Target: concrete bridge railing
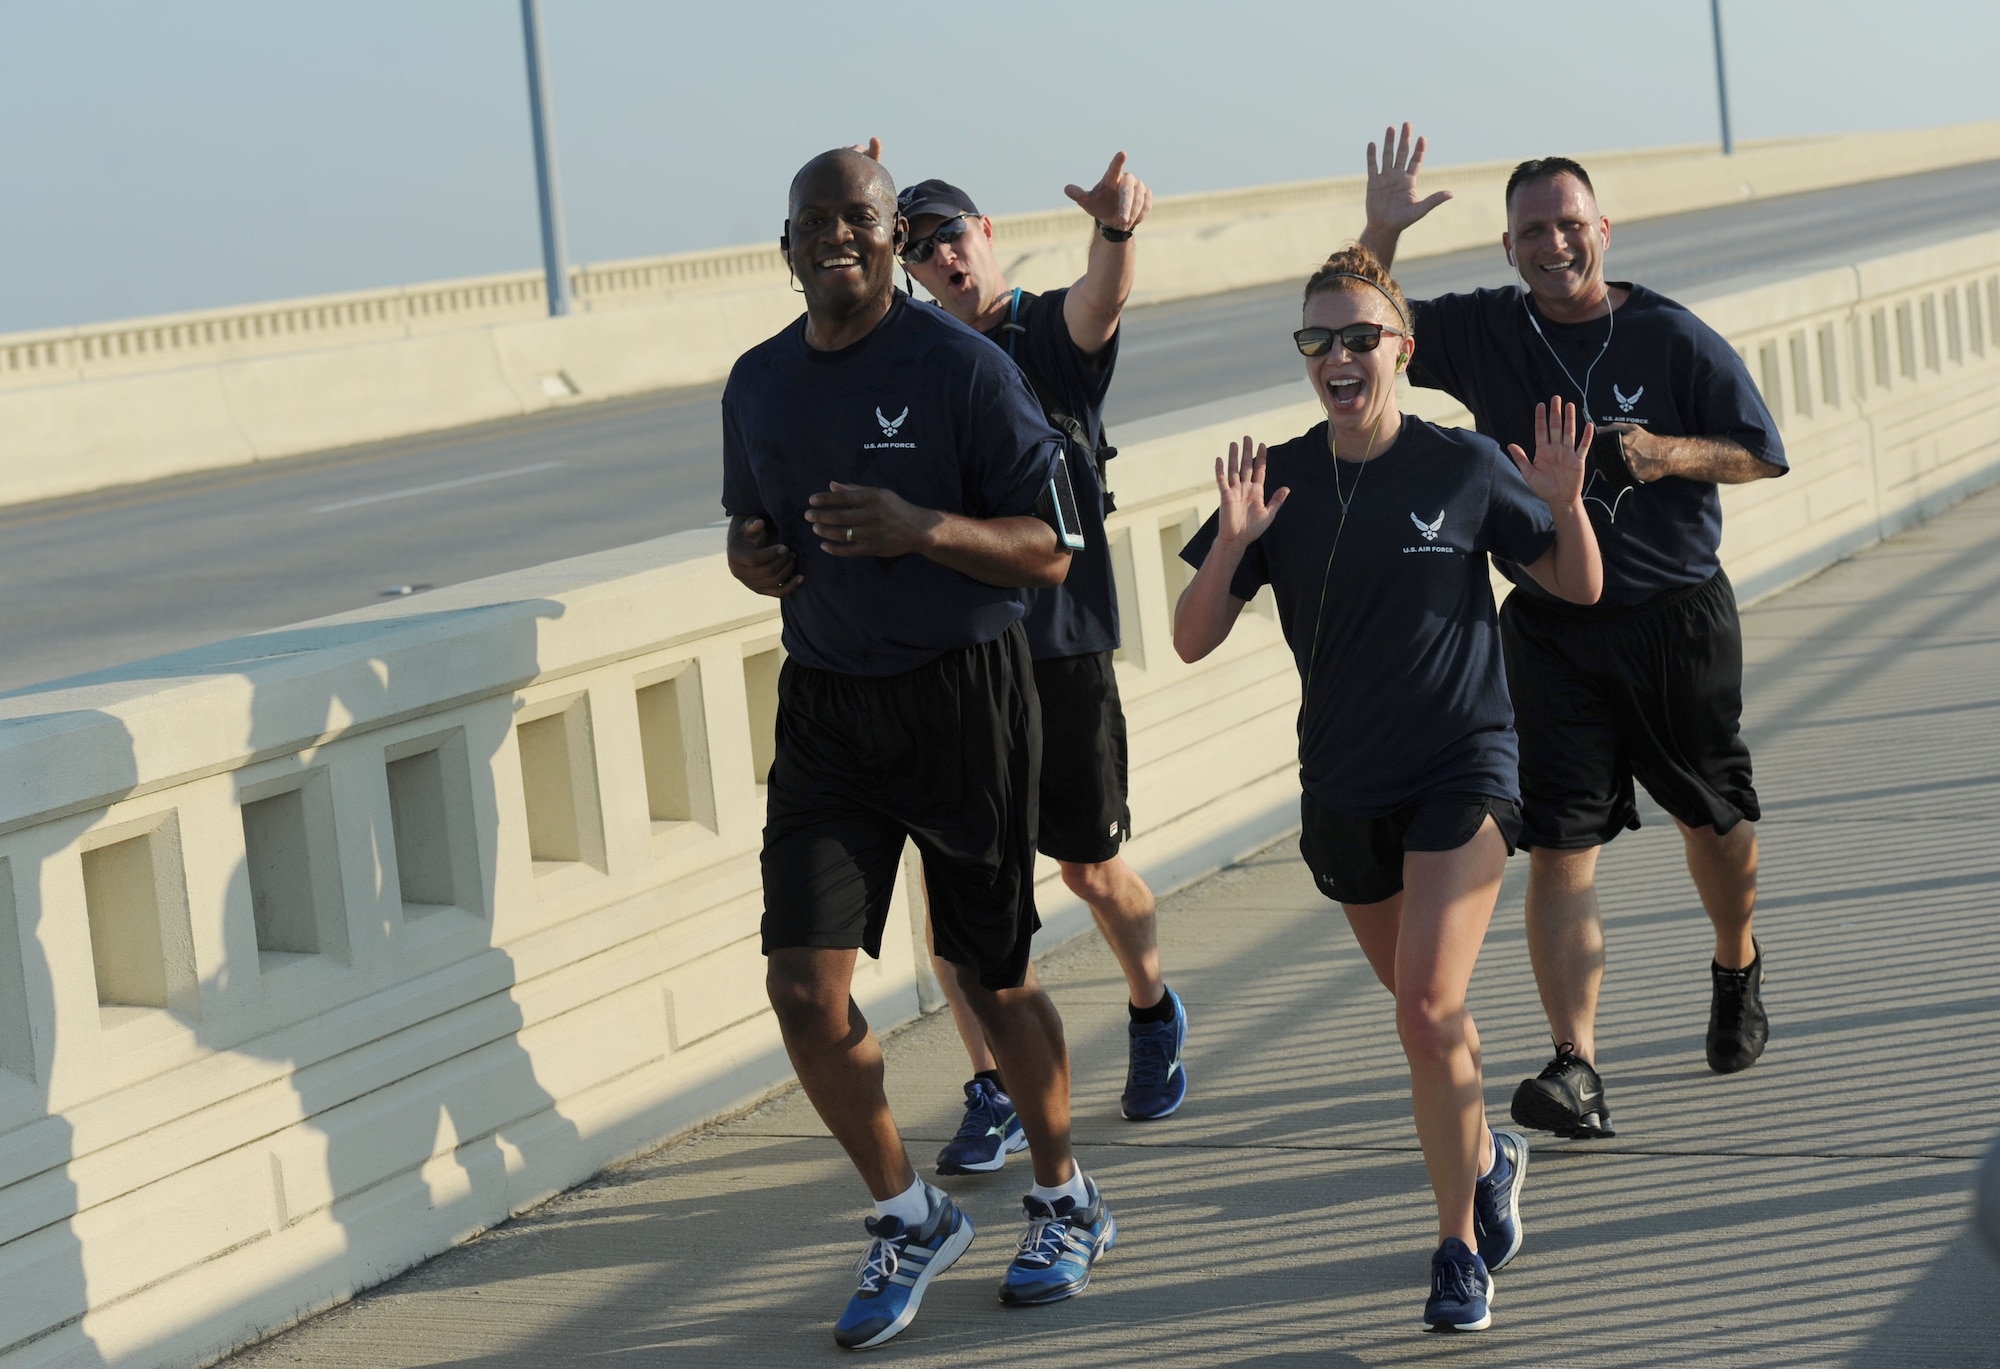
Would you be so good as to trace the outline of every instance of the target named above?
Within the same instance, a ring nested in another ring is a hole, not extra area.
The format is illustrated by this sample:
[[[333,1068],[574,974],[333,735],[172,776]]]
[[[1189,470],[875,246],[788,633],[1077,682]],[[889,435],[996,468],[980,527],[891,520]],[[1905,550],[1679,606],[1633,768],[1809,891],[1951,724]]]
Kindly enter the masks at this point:
[[[775,247],[762,245],[577,267],[571,284],[581,313],[562,320],[546,319],[540,275],[524,272],[0,337],[0,505],[530,413],[564,404],[721,379],[736,355],[795,317],[799,306]],[[1747,144],[1731,159],[1704,147],[1593,154],[1588,160],[1605,210],[1620,222],[1999,158],[2000,121],[1915,133],[1854,134]],[[1149,226],[1137,300],[1145,304],[1300,277],[1361,225],[1362,176],[1160,199]],[[1511,162],[1432,169],[1426,180],[1458,198],[1406,236],[1406,257],[1495,243],[1504,226],[1501,193]],[[1082,271],[1089,238],[1075,209],[1002,217],[996,230],[1011,279],[1034,290],[1066,284]]]
[[[353,1293],[675,1131],[754,1100],[789,1074],[761,986],[757,852],[779,656],[776,607],[733,584],[707,530],[559,563],[0,699],[0,1366],[196,1363]],[[1769,591],[2000,474],[2000,233],[1716,299],[1702,307],[1751,361],[1784,423],[1795,473],[1728,493],[1728,564],[1747,597]],[[1212,458],[1236,434],[1283,438],[1316,421],[1317,405],[1301,385],[1128,426],[1112,478],[1122,505],[1110,524],[1127,644],[1118,669],[1131,721],[1135,864],[1169,889],[1281,835],[1294,824],[1294,675],[1266,598],[1216,656],[1190,668],[1170,650],[1170,608],[1186,577],[1174,553],[1212,506]],[[856,989],[879,1026],[936,1003],[909,901],[899,895],[896,934]],[[1039,889],[1052,938],[1084,929],[1088,921],[1047,869]]]

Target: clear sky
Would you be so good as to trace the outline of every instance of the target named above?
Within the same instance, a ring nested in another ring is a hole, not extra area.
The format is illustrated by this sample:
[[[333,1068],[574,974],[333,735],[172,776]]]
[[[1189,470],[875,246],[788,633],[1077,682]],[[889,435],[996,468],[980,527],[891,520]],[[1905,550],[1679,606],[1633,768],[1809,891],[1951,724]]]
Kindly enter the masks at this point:
[[[591,262],[774,238],[790,173],[817,150],[879,133],[898,179],[951,178],[994,213],[1059,206],[1065,181],[1092,181],[1119,147],[1160,195],[1359,171],[1362,145],[1393,117],[1418,119],[1437,163],[1708,141],[1718,136],[1707,0],[1604,0],[1555,6],[1448,0],[1188,3],[1184,0],[897,0],[893,5],[657,0],[543,0],[571,260]],[[539,255],[517,0],[0,0],[0,332],[533,267]],[[2000,119],[2000,4],[1981,0],[1722,0],[1738,139]]]

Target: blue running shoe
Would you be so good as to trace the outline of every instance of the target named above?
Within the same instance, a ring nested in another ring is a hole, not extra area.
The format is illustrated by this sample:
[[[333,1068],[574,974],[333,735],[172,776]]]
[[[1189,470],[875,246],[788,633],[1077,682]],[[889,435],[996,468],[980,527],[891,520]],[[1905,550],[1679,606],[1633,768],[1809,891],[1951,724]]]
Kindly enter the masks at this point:
[[[1031,1196],[1023,1199],[1029,1226],[1003,1278],[998,1294],[1003,1303],[1017,1306],[1050,1303],[1066,1299],[1087,1287],[1094,1263],[1116,1243],[1116,1222],[1092,1180],[1084,1178],[1090,1201],[1079,1208],[1070,1197],[1059,1198],[1053,1206]]]
[[[1490,1305],[1493,1295],[1493,1281],[1482,1259],[1455,1237],[1447,1237],[1432,1257],[1432,1288],[1424,1313],[1426,1329],[1437,1333],[1486,1330],[1491,1324]]]
[[[1174,1114],[1186,1096],[1187,1078],[1181,1059],[1187,1032],[1187,1017],[1182,1002],[1167,988],[1174,1010],[1170,1021],[1157,1023],[1128,1022],[1129,1040],[1128,1079],[1121,1100],[1122,1115],[1129,1120],[1158,1120]]]
[[[923,1224],[912,1231],[898,1217],[868,1218],[864,1225],[873,1239],[856,1266],[859,1285],[834,1329],[836,1344],[855,1351],[880,1345],[902,1332],[916,1316],[929,1281],[953,1264],[973,1242],[974,1225],[947,1194],[926,1185],[931,1212]]]
[[[964,1085],[966,1100],[964,1116],[954,1137],[938,1154],[935,1171],[941,1175],[993,1172],[1002,1169],[1007,1155],[1027,1149],[1028,1142],[1009,1096],[988,1080],[976,1077]]]
[[[1513,1259],[1521,1247],[1523,1233],[1519,1213],[1519,1199],[1529,1164],[1529,1147],[1525,1137],[1513,1131],[1497,1130],[1492,1132],[1495,1157],[1491,1173],[1475,1182],[1474,1215],[1479,1255],[1490,1272],[1497,1272]]]

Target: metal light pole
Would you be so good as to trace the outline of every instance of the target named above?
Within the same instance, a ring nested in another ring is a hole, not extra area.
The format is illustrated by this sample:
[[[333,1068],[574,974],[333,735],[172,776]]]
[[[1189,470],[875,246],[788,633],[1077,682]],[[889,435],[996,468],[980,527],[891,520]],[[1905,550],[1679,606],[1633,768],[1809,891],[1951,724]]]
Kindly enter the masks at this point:
[[[541,27],[540,0],[520,0],[524,35],[548,309],[550,317],[566,316],[572,311],[570,294]]]
[[[1710,0],[1723,156],[1733,155],[1733,142],[1729,111],[1726,71],[1724,57],[1720,0]]]

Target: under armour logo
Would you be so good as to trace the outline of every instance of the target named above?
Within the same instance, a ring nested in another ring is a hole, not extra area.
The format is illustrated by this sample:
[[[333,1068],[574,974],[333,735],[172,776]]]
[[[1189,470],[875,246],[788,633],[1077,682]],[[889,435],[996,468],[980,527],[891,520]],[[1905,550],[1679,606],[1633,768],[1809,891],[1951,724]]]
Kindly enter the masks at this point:
[[[1434,521],[1427,523],[1414,513],[1410,513],[1411,520],[1426,541],[1431,542],[1437,539],[1444,517],[1442,510]]]
[[[879,407],[875,409],[875,416],[886,437],[895,437],[908,415],[910,408],[906,405],[903,411],[893,419],[885,417]]]
[[[1613,387],[1614,396],[1622,412],[1629,414],[1642,397],[1644,392],[1643,385],[1628,397],[1614,382]]]

